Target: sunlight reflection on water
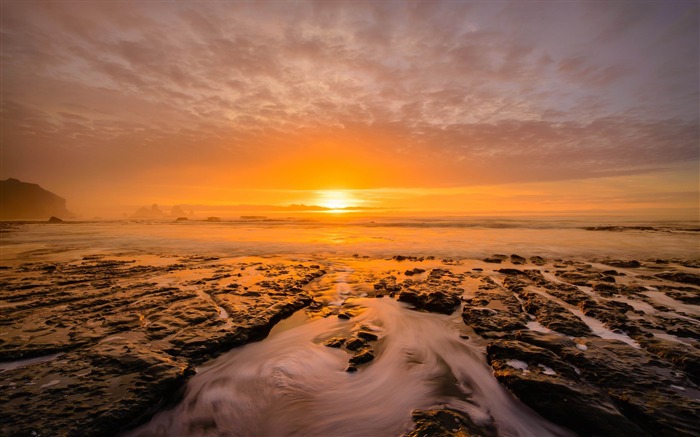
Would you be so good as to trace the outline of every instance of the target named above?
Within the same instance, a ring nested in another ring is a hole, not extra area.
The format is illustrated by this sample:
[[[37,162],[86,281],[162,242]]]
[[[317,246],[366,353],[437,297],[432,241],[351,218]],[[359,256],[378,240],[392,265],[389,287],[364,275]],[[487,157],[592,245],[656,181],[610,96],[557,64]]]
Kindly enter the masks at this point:
[[[397,254],[476,258],[498,253],[560,257],[697,257],[700,238],[699,232],[655,232],[632,230],[621,232],[590,231],[581,229],[591,223],[514,221],[503,223],[465,221],[437,222],[416,220],[399,222],[351,221],[332,220],[320,221],[281,220],[254,222],[236,221],[215,223],[203,222],[98,222],[66,223],[59,226],[42,224],[26,224],[0,236],[3,245],[2,258],[8,260],[27,254],[49,256],[60,252],[68,255],[89,249],[96,252],[134,251],[140,253],[168,253],[184,251],[225,255],[274,255],[278,254],[351,255],[357,253],[374,257],[383,257]]]

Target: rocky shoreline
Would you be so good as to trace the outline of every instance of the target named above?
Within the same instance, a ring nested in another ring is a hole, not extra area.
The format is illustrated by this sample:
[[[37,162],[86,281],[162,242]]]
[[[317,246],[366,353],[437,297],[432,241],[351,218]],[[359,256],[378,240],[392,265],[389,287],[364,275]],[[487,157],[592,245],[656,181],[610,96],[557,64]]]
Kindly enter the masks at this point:
[[[419,310],[447,314],[460,311],[466,332],[484,345],[485,359],[499,382],[530,408],[549,420],[582,435],[695,435],[700,407],[700,281],[698,260],[549,260],[538,256],[496,255],[480,260],[396,256],[390,259],[371,259],[358,256],[347,259],[224,258],[203,256],[129,255],[88,254],[77,260],[23,262],[3,265],[0,276],[0,408],[3,412],[0,435],[113,435],[144,422],[159,408],[177,398],[178,391],[199,366],[237,346],[264,338],[275,324],[303,307],[311,317],[354,317],[352,306],[331,303],[330,289],[341,283],[352,283],[352,290],[340,290],[341,299],[353,294],[379,298],[394,298]],[[414,410],[415,428],[408,435],[498,435],[497,426],[477,424],[458,410]],[[341,348],[350,355],[347,372],[361,371],[372,363],[374,334],[360,330],[354,337],[328,340],[327,346]]]

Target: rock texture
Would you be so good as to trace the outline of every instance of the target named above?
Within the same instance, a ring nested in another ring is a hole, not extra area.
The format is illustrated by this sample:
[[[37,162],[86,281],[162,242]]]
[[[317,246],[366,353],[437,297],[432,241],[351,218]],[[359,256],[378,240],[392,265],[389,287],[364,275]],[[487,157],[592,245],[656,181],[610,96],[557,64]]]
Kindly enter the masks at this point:
[[[39,435],[102,436],[116,433],[148,419],[157,408],[177,400],[178,391],[197,366],[235,347],[265,337],[274,324],[304,306],[311,317],[332,317],[344,330],[322,343],[347,355],[346,377],[367,376],[382,358],[383,329],[354,321],[364,313],[352,296],[394,298],[416,310],[440,313],[463,338],[478,346],[498,381],[523,403],[542,416],[581,435],[612,436],[695,436],[700,405],[700,288],[694,282],[696,260],[656,260],[588,262],[516,255],[492,257],[500,262],[399,256],[382,260],[354,257],[352,274],[348,268],[335,276],[325,273],[338,264],[250,258],[152,255],[142,257],[90,255],[51,263],[38,256],[32,261],[0,268],[0,378],[0,435]],[[478,426],[461,412],[438,406],[413,412],[413,436],[497,436],[499,424],[480,419]]]
[[[210,257],[188,257],[160,265],[143,264],[135,260],[90,256],[74,262],[24,264],[2,278],[0,299],[5,302],[0,311],[0,360],[6,369],[0,375],[0,405],[4,418],[0,423],[0,435],[53,435],[57,429],[64,435],[108,435],[146,419],[153,410],[171,397],[198,365],[236,346],[265,337],[274,324],[313,301],[303,288],[325,273],[317,267],[302,264],[227,263]]]

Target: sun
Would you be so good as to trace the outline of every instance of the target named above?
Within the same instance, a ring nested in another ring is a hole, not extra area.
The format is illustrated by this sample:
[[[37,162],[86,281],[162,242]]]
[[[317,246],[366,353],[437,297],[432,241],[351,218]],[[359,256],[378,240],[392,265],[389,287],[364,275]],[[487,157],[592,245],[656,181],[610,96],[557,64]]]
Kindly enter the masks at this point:
[[[352,195],[352,194],[345,190],[325,190],[317,192],[318,198],[316,203],[320,206],[327,208],[333,211],[343,210],[349,207],[355,206],[359,203]]]

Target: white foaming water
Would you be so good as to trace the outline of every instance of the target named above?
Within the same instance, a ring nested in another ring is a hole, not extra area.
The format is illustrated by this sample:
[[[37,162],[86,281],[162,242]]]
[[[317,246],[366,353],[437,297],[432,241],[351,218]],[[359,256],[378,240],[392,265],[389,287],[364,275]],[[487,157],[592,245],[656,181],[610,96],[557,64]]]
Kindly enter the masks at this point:
[[[412,427],[411,410],[444,406],[465,412],[476,422],[485,423],[492,416],[502,436],[566,436],[572,434],[544,420],[512,397],[495,379],[476,346],[460,338],[448,316],[416,312],[391,299],[359,299],[358,303],[368,308],[363,313],[347,321],[334,317],[313,321],[279,333],[261,342],[247,345],[221,357],[190,380],[183,400],[173,409],[161,412],[141,428],[130,432],[130,436],[350,436],[398,436]],[[345,371],[350,355],[345,351],[324,346],[323,342],[332,336],[348,336],[361,325],[372,330],[381,338],[372,344],[377,357],[354,374]]]

